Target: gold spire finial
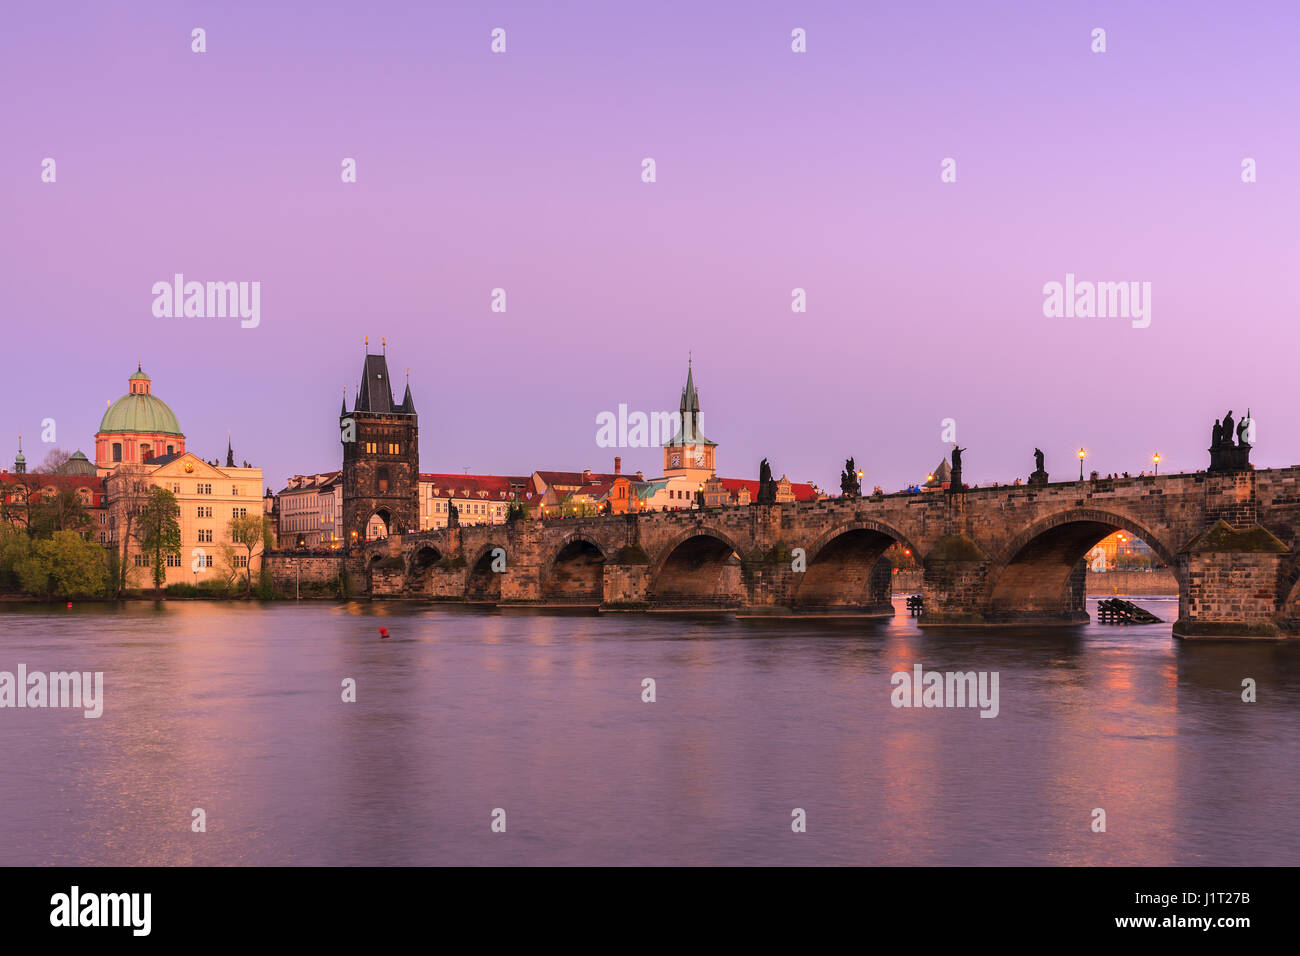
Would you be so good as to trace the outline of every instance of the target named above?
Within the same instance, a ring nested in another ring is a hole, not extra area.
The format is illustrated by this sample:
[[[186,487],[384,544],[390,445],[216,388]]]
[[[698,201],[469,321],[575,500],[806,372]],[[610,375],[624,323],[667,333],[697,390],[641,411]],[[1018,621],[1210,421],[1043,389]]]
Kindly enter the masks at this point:
[[[367,334],[364,338],[366,354],[369,354],[368,350],[369,338]]]

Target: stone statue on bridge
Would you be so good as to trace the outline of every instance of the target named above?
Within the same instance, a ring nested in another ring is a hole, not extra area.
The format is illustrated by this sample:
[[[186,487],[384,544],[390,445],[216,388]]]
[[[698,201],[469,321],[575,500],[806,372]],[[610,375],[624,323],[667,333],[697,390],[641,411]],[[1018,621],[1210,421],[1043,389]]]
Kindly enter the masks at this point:
[[[1243,418],[1235,424],[1231,409],[1220,422],[1216,421],[1212,435],[1212,442],[1210,450],[1211,463],[1208,472],[1213,473],[1226,473],[1253,469],[1249,461],[1251,446],[1249,440],[1253,423],[1249,410]],[[1237,440],[1234,444],[1234,429]]]
[[[952,453],[951,474],[949,488],[949,493],[956,493],[962,491],[962,453],[968,449],[960,448],[955,442]]]
[[[1250,416],[1250,410],[1248,409],[1247,416],[1244,416],[1237,425],[1237,441],[1239,447],[1250,447],[1249,439],[1253,420]]]
[[[1044,463],[1044,454],[1040,449],[1036,448],[1034,453],[1036,468],[1029,478],[1029,485],[1044,485],[1048,484],[1048,474],[1045,470]]]
[[[448,498],[448,528],[455,528],[459,527],[459,512],[452,499]]]
[[[861,497],[861,483],[856,472],[855,459],[851,457],[845,461],[845,468],[841,476],[841,487],[842,495],[846,497]]]
[[[765,457],[760,463],[759,476],[759,485],[757,499],[757,504],[768,505],[775,503],[776,486],[772,479],[772,473],[768,461]]]

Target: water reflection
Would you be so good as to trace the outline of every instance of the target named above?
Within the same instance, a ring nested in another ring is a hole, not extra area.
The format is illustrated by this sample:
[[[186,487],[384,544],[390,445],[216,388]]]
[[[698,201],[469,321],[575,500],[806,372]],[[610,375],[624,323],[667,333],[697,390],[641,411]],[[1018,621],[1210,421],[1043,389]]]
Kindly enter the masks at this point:
[[[1007,864],[1300,863],[1300,830],[1290,806],[1299,781],[1300,651],[1292,644],[1200,644],[1172,641],[1169,625],[980,632],[919,630],[900,603],[888,621],[736,620],[728,617],[555,614],[399,604],[145,605],[0,609],[0,669],[105,671],[105,716],[88,721],[77,711],[6,709],[0,713],[0,864],[942,863]],[[889,675],[919,663],[927,670],[999,672],[999,717],[981,719],[977,709],[893,708]],[[1176,602],[1145,598],[1142,603],[1172,621]],[[496,806],[507,810],[507,835],[488,830]],[[791,810],[807,810],[808,832],[791,833]],[[207,811],[208,833],[189,830],[194,807]],[[1092,810],[1106,809],[1107,833],[1092,832]],[[644,677],[656,680],[656,703],[641,702]],[[344,678],[356,680],[357,703],[341,700]],[[1240,700],[1245,678],[1256,682],[1258,702]]]

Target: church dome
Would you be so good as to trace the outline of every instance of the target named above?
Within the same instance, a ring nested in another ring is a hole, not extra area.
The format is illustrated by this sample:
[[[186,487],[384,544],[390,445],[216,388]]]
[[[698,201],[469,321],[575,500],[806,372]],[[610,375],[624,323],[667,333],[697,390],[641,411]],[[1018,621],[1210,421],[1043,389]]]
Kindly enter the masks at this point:
[[[79,449],[66,462],[57,469],[57,474],[70,475],[78,475],[93,476],[97,474],[96,468]]]
[[[130,392],[111,404],[104,416],[98,429],[98,433],[153,434],[170,435],[183,437],[177,418],[168,405],[151,393],[151,384],[147,375],[139,369],[129,379]]]

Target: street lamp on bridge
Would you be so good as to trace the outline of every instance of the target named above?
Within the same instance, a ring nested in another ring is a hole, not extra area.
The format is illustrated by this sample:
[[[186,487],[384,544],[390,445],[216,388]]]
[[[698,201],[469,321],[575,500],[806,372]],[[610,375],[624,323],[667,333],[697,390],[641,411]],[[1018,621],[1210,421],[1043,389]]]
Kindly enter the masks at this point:
[[[1158,476],[1158,468],[1160,460],[1160,456],[1157,452],[1152,457],[1154,465],[1155,471],[1155,475]]]
[[[1084,460],[1086,456],[1086,451],[1082,447],[1077,452],[1080,463],[1080,481],[1084,481],[1084,475],[1083,471],[1084,465]]]

